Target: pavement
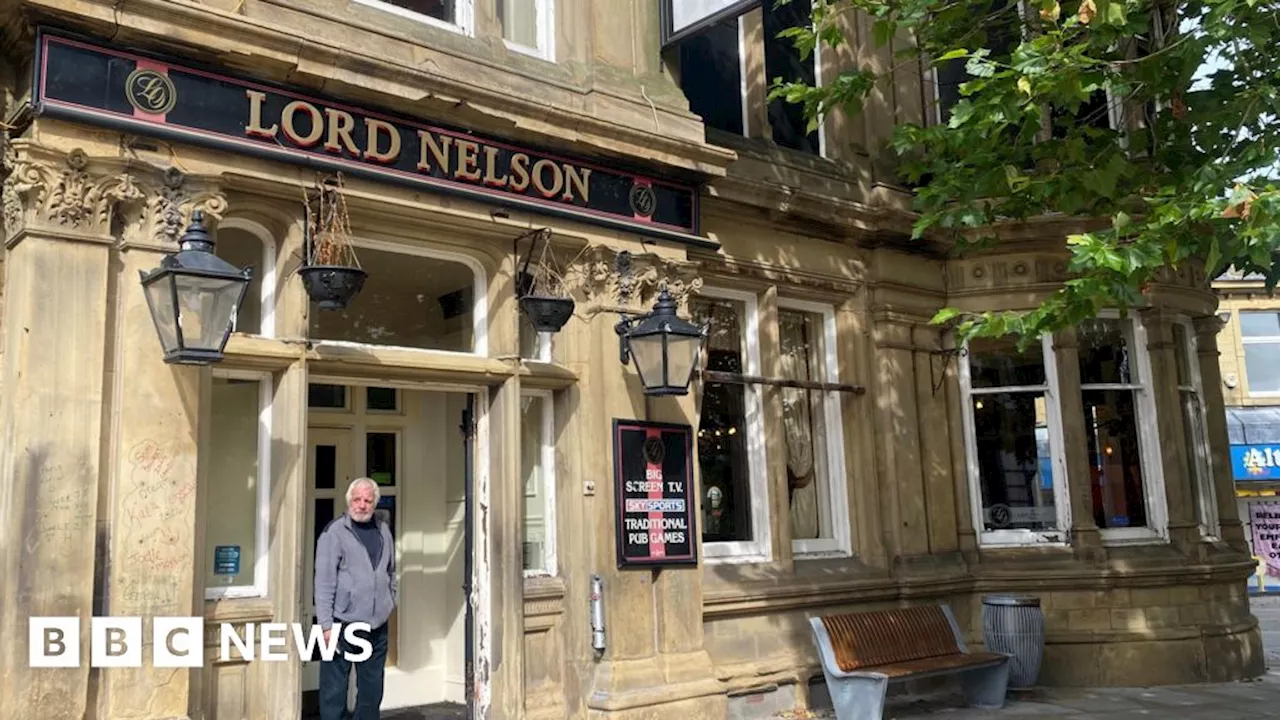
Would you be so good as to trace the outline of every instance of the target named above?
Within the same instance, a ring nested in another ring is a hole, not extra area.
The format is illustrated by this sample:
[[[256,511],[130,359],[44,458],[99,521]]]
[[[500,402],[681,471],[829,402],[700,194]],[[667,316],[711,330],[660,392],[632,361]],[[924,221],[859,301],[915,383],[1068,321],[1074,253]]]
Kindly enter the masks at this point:
[[[1017,720],[1126,720],[1142,718],[1149,720],[1239,720],[1261,718],[1280,718],[1280,596],[1253,596],[1251,600],[1252,610],[1262,626],[1268,672],[1260,678],[1244,682],[1149,688],[1035,688],[1028,690],[1010,690],[1005,708],[997,711],[968,709],[960,697],[942,696],[925,698],[891,697],[885,707],[884,720]],[[834,720],[834,713],[828,710],[798,714],[788,713],[778,716],[779,720]]]

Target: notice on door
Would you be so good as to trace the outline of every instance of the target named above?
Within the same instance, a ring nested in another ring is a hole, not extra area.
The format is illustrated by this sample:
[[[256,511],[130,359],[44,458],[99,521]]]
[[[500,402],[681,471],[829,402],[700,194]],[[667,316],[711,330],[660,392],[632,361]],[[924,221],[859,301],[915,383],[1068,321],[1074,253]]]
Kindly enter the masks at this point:
[[[1280,502],[1251,502],[1249,506],[1253,540],[1253,553],[1264,560],[1267,575],[1271,577],[1280,577]]]
[[[616,516],[617,520],[616,541],[619,567],[697,564],[692,486],[692,429],[687,425],[634,421],[614,419],[614,459]]]

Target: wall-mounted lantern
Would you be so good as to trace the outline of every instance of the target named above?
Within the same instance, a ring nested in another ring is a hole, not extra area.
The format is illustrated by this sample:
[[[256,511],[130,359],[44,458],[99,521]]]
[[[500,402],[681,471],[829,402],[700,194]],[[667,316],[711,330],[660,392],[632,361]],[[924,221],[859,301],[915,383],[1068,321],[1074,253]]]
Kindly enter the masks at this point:
[[[664,287],[658,297],[652,312],[638,319],[624,317],[615,328],[620,337],[620,360],[625,365],[633,360],[647,395],[687,395],[693,373],[697,366],[707,333],[706,329],[678,317],[676,301]]]
[[[213,254],[214,240],[205,228],[203,211],[196,210],[186,231],[179,242],[179,251],[166,256],[159,267],[149,273],[140,271],[141,283],[163,349],[165,363],[205,365],[220,361],[251,278],[251,268],[239,269]]]

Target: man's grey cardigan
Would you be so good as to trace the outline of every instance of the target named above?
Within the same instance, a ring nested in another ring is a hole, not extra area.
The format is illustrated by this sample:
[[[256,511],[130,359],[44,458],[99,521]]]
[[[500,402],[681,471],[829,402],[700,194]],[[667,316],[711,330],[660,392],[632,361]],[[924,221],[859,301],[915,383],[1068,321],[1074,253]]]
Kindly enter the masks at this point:
[[[320,536],[316,551],[314,587],[314,598],[317,621],[323,629],[328,629],[336,621],[341,623],[366,622],[375,630],[387,622],[394,608],[397,591],[394,544],[388,525],[375,515],[376,524],[382,539],[382,547],[377,564],[371,564],[368,550],[355,533],[349,515],[345,513],[329,523]]]

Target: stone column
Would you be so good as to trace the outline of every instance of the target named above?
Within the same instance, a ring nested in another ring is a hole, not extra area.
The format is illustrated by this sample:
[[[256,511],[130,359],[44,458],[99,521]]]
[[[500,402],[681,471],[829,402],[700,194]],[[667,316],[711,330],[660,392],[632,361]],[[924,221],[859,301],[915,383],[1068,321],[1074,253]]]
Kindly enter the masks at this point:
[[[928,554],[928,523],[919,444],[919,420],[915,375],[913,328],[919,318],[883,309],[874,315],[875,373],[873,377],[878,448],[876,459],[878,474],[884,484],[881,496],[881,512],[885,526],[886,552],[891,567],[908,557]]]
[[[652,399],[644,396],[634,370],[619,363],[619,339],[614,329],[620,310],[634,316],[650,311],[658,288],[665,283],[686,314],[686,294],[700,285],[686,262],[649,255],[632,258],[629,270],[619,275],[612,250],[603,247],[584,254],[581,267],[570,272],[583,272],[587,286],[583,314],[591,320],[580,332],[589,357],[582,370],[578,410],[571,421],[583,447],[583,477],[596,480],[594,496],[589,506],[593,553],[580,555],[603,580],[606,648],[593,662],[584,716],[591,719],[677,717],[695,720],[724,718],[725,700],[702,638],[702,565],[652,569],[616,568],[612,423],[615,418],[648,419],[697,425],[694,397]],[[700,492],[694,487],[695,509]]]
[[[118,203],[136,198],[140,193],[118,163],[91,161],[78,149],[65,156],[27,140],[15,140],[7,151],[3,203],[7,248],[3,311],[4,342],[0,368],[0,542],[4,582],[0,582],[0,635],[6,639],[0,652],[0,692],[7,717],[80,719],[86,716],[90,655],[88,639],[93,606],[95,539],[103,425],[103,366],[113,214]],[[67,668],[29,667],[28,621],[41,615],[79,618],[79,637],[68,628],[66,647],[80,657]]]
[[[155,667],[150,625],[156,616],[204,616],[203,590],[191,569],[196,566],[197,456],[202,368],[165,364],[159,341],[139,280],[140,273],[157,267],[164,255],[174,251],[194,209],[202,209],[210,222],[222,217],[226,203],[215,184],[204,178],[186,178],[174,168],[138,175],[146,193],[144,202],[134,204],[126,218],[114,270],[115,301],[110,313],[107,361],[109,438],[104,478],[108,486],[102,503],[103,523],[102,614],[143,618],[142,667],[101,669],[98,673],[97,716],[115,718],[183,718],[188,712],[192,669]]]
[[[1199,529],[1194,510],[1194,478],[1189,472],[1188,454],[1194,450],[1185,447],[1181,404],[1179,395],[1176,353],[1180,351],[1174,343],[1173,330],[1174,317],[1157,307],[1140,311],[1141,318],[1146,334],[1152,374],[1148,381],[1156,406],[1156,424],[1161,452],[1158,459],[1163,474],[1166,498],[1167,527],[1171,541],[1188,552],[1193,552],[1199,541]],[[1154,508],[1148,508],[1149,516]]]
[[[1248,547],[1239,515],[1230,460],[1230,445],[1225,419],[1223,390],[1217,337],[1224,324],[1214,314],[1194,319],[1197,351],[1209,443],[1209,454],[1214,480],[1214,486],[1221,538],[1232,547],[1248,553]]]
[[[949,563],[959,550],[959,531],[955,509],[957,503],[950,447],[950,435],[960,425],[951,425],[948,400],[949,367],[952,363],[942,353],[942,338],[938,327],[921,324],[913,329],[913,343],[915,347],[915,381],[919,422],[918,431],[927,527],[928,552],[932,555],[948,556]]]
[[[1067,329],[1054,334],[1052,343],[1054,359],[1057,368],[1059,400],[1062,418],[1063,452],[1066,464],[1071,513],[1070,538],[1072,550],[1079,560],[1100,560],[1104,553],[1093,512],[1090,463],[1084,425],[1077,337],[1074,329]]]

